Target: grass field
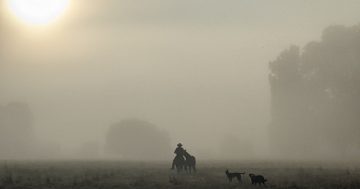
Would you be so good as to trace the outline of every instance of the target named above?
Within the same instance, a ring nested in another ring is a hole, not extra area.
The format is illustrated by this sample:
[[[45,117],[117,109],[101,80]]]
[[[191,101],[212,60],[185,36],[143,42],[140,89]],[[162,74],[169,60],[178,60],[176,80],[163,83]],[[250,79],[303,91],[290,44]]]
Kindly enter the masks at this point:
[[[344,164],[335,164],[298,163],[252,162],[208,162],[199,164],[197,173],[192,175],[182,174],[176,174],[169,169],[169,163],[153,163],[105,161],[5,161],[1,162],[0,179],[0,188],[11,188],[28,189],[33,188],[40,189],[44,188],[55,189],[64,189],[68,188],[85,189],[99,188],[108,189],[122,188],[126,189],[135,188],[149,189],[174,188],[178,189],[187,188],[192,188],[197,189],[204,188],[260,188],[260,186],[252,186],[247,174],[243,178],[243,182],[239,184],[236,180],[231,183],[227,181],[224,172],[227,167],[231,171],[244,171],[248,173],[263,174],[268,181],[266,188],[312,188],[316,189],[347,188],[360,189],[360,167]],[[171,176],[175,177],[176,183],[168,182]]]

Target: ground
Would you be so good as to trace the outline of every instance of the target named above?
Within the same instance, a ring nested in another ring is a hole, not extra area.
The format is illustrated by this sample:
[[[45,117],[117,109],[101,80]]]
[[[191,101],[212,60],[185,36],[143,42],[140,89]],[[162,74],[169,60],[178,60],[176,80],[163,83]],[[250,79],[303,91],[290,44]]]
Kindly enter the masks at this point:
[[[173,188],[177,189],[188,188],[194,189],[207,188],[227,188],[231,189],[240,188],[265,188],[264,186],[252,186],[247,173],[261,174],[268,180],[266,188],[311,188],[318,189],[322,188],[326,189],[351,188],[356,189],[360,188],[360,166],[347,164],[341,164],[277,162],[203,162],[198,164],[198,172],[192,175],[182,174],[177,174],[169,169],[170,163],[158,162],[147,163],[143,162],[105,161],[2,161],[0,168],[0,188],[15,188],[28,189],[33,188],[40,189],[44,188],[55,189],[64,189],[68,188],[81,189],[129,189],[133,188],[148,189],[152,189]],[[231,183],[227,180],[224,172],[227,168],[231,171],[237,171],[246,172],[241,183],[236,180]],[[175,178],[171,183],[168,178]]]

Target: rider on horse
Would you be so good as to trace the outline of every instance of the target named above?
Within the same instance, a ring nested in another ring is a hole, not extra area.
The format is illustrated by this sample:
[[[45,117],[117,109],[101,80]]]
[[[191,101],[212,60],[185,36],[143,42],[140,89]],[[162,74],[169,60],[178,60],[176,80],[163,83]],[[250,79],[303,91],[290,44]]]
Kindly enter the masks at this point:
[[[184,157],[185,151],[182,147],[182,145],[183,144],[179,143],[178,142],[177,147],[174,152],[176,155],[174,159],[172,164],[172,168],[170,169],[174,169],[175,160],[178,158],[182,158],[180,159],[185,160]]]

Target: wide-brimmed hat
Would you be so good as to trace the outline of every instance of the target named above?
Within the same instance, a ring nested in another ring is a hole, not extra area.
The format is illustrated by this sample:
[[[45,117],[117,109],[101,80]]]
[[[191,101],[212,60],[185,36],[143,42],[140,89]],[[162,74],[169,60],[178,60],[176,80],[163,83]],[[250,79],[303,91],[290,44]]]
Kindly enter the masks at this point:
[[[177,146],[181,147],[183,145],[180,143],[178,143]]]

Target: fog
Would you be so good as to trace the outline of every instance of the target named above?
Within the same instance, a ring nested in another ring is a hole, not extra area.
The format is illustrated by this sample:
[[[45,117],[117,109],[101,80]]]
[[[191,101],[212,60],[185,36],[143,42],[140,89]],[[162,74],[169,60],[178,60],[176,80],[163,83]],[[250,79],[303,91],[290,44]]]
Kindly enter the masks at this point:
[[[279,0],[268,2],[257,0],[230,0],[226,1],[204,0],[184,0],[180,1],[158,0],[140,2],[128,0],[73,0],[69,9],[57,22],[41,28],[27,26],[15,19],[2,1],[0,9],[0,129],[1,136],[0,158],[93,158],[154,159],[171,160],[176,144],[181,142],[186,150],[201,159],[227,160],[270,159],[317,159],[325,157],[332,160],[353,159],[359,156],[358,126],[360,121],[357,115],[360,107],[358,82],[359,78],[360,25],[360,4],[357,0],[342,2],[335,0],[300,1],[294,2]]]

